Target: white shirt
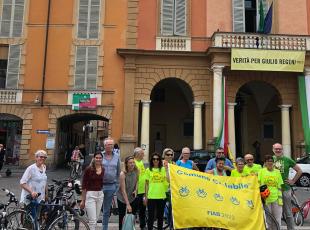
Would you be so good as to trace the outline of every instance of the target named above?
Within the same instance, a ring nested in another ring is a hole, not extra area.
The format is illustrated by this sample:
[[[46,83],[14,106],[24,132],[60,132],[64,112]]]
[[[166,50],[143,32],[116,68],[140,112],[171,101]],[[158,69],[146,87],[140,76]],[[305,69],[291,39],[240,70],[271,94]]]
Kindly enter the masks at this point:
[[[45,190],[47,181],[46,168],[44,164],[43,169],[41,172],[40,170],[35,163],[34,163],[27,168],[22,177],[20,181],[20,184],[26,184],[30,187],[32,191],[37,193],[41,193],[37,200],[39,202],[45,199]],[[20,202],[25,203],[27,203],[26,196],[30,193],[24,189],[22,189]]]

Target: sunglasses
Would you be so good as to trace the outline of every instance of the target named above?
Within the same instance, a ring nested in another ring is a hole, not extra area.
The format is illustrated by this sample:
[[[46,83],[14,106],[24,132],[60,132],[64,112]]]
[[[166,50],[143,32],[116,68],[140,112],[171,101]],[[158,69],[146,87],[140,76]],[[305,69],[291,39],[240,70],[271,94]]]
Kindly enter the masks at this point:
[[[152,158],[153,161],[159,161],[159,158]]]
[[[46,159],[48,157],[43,156],[39,156],[39,158],[41,158],[42,160],[42,158]]]
[[[166,156],[173,156],[173,154],[166,154]]]

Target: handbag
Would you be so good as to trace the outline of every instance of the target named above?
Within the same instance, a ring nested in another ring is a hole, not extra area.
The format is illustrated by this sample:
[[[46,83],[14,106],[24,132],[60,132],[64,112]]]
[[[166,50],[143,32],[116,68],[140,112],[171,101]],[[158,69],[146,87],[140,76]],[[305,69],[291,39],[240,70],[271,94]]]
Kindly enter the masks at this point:
[[[126,213],[126,214],[123,220],[122,230],[135,230],[135,216],[131,213]]]

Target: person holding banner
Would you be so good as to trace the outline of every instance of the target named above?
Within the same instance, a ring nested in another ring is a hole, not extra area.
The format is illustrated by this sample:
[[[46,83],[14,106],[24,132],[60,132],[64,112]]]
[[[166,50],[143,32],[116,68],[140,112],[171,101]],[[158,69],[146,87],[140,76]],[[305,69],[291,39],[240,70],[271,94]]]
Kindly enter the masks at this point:
[[[216,163],[216,167],[210,170],[206,171],[206,173],[212,174],[216,176],[227,176],[226,172],[224,168],[225,160],[225,158],[217,158],[215,159]]]
[[[174,160],[173,162],[174,156],[174,151],[170,148],[165,148],[163,151],[163,165],[166,169],[167,170],[169,162],[171,164],[175,164]]]
[[[279,170],[274,168],[274,160],[272,156],[270,155],[266,155],[265,157],[264,164],[265,162],[265,167],[258,172],[258,180],[261,186],[262,185],[267,185],[268,188],[270,192],[270,195],[266,198],[265,202],[272,214],[276,219],[279,224],[281,227],[282,207],[283,204],[281,186],[283,185],[283,181]]]
[[[239,157],[236,159],[236,163],[237,169],[233,169],[231,173],[231,177],[242,177],[247,176],[249,175],[248,170],[247,172],[244,168],[245,166],[245,162],[243,158]]]
[[[153,228],[155,212],[157,215],[157,222],[158,230],[163,229],[163,218],[164,210],[166,199],[166,195],[168,176],[168,171],[163,167],[161,155],[156,152],[152,154],[149,167],[146,171],[145,176],[146,180],[145,185],[145,196],[144,200],[148,210],[148,218],[147,222],[148,230],[152,230]]]
[[[195,163],[191,160],[188,158],[190,158],[190,154],[191,154],[190,148],[186,147],[185,146],[182,150],[181,156],[181,160],[180,158],[176,163],[176,165],[189,169],[191,169],[199,171],[199,169]]]

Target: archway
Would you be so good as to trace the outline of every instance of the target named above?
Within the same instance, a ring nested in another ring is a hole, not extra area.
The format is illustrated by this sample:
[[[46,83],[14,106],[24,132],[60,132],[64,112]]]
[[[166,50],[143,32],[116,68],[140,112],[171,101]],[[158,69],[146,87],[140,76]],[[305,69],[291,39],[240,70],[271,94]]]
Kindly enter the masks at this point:
[[[94,152],[99,148],[103,147],[103,142],[104,138],[108,137],[109,121],[107,118],[95,114],[83,113],[78,113],[65,116],[58,119],[57,124],[57,142],[56,146],[58,147],[57,151],[56,160],[57,164],[60,165],[69,160],[72,152],[75,146],[79,146],[81,151],[84,156]]]
[[[236,156],[243,156],[246,152],[251,152],[255,154],[256,161],[262,161],[265,154],[269,153],[270,154],[272,150],[272,144],[276,142],[281,142],[281,111],[279,107],[281,103],[281,98],[279,92],[271,85],[267,83],[259,81],[251,81],[242,86],[238,91],[236,97],[235,117],[236,143]]]
[[[23,120],[21,118],[11,114],[4,113],[0,113],[0,141],[4,146],[6,150],[6,164],[14,164],[18,165],[19,164],[20,152],[21,138],[22,134]]]
[[[155,151],[161,153],[164,148],[168,147],[178,151],[184,146],[193,147],[193,106],[192,104],[194,99],[192,90],[188,84],[182,80],[175,78],[167,78],[157,83],[151,93],[150,124],[150,153]]]

